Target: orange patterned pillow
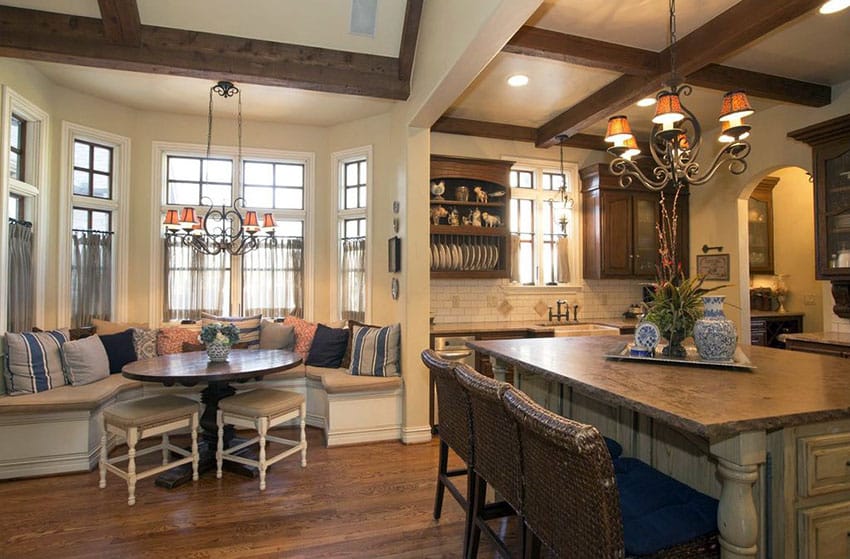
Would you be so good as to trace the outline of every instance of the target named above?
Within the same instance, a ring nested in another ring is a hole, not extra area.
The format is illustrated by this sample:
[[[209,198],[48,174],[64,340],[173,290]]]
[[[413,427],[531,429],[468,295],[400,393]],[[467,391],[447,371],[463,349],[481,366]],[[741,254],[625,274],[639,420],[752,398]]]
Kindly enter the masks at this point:
[[[162,355],[178,353],[182,352],[184,342],[199,343],[198,338],[200,330],[196,328],[167,327],[159,330],[157,336],[157,355]]]
[[[306,359],[313,341],[318,325],[294,316],[286,316],[283,323],[293,327],[295,334],[295,344],[294,351],[300,355],[302,359]]]

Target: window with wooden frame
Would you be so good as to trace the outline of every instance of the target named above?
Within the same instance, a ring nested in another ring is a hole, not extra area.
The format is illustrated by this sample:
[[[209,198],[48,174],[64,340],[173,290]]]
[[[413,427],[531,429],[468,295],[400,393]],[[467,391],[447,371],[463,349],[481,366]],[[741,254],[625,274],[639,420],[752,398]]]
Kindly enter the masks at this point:
[[[79,139],[74,139],[73,192],[74,196],[83,196],[102,199],[112,199],[113,163],[113,147],[102,145]]]
[[[23,118],[12,112],[10,123],[10,143],[9,166],[10,177],[23,182],[26,180],[26,167],[27,121]]]
[[[370,163],[371,149],[352,150],[334,155],[338,185],[338,237],[337,260],[338,278],[336,288],[336,319],[364,321],[366,317],[367,293],[367,259],[369,167]]]

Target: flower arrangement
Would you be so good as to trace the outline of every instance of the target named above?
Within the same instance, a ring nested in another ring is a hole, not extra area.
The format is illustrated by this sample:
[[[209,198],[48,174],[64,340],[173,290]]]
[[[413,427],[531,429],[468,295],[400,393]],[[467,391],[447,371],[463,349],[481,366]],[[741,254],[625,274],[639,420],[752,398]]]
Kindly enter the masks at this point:
[[[211,344],[216,343],[226,345],[230,345],[238,341],[240,329],[233,324],[224,324],[217,322],[207,324],[202,327],[198,340],[206,344]]]

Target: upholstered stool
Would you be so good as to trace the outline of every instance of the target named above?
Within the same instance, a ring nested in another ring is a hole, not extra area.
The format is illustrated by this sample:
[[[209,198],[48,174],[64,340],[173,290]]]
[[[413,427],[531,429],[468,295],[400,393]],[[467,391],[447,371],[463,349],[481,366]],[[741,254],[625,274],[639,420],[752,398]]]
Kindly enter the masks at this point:
[[[263,388],[245,392],[220,400],[217,415],[218,439],[216,456],[217,464],[217,477],[221,479],[223,459],[247,465],[258,467],[260,475],[260,490],[266,490],[266,471],[267,467],[301,450],[301,465],[306,468],[306,456],[307,446],[305,430],[306,414],[306,404],[304,396],[296,392]],[[224,424],[257,429],[258,436],[227,449],[223,448]],[[300,416],[300,441],[289,440],[268,435],[268,429]],[[238,451],[259,442],[259,461],[237,455]],[[270,458],[266,456],[266,441],[274,442],[287,446],[286,450]]]
[[[103,431],[99,466],[100,474],[99,488],[106,488],[106,471],[110,471],[127,481],[129,495],[128,505],[135,504],[135,488],[137,480],[145,478],[175,467],[192,462],[193,480],[198,480],[198,465],[199,459],[197,437],[199,419],[198,412],[199,408],[198,403],[190,399],[171,395],[163,395],[117,403],[103,410]],[[136,471],[135,457],[158,451],[162,450],[162,465],[140,473]],[[128,454],[112,458],[108,458],[107,441],[109,433],[124,436],[128,446]],[[167,433],[188,426],[191,436],[191,452],[171,444]],[[140,439],[161,434],[163,439],[160,444],[137,451],[136,446]],[[169,462],[169,450],[184,457],[173,462]],[[127,472],[114,464],[127,460]]]

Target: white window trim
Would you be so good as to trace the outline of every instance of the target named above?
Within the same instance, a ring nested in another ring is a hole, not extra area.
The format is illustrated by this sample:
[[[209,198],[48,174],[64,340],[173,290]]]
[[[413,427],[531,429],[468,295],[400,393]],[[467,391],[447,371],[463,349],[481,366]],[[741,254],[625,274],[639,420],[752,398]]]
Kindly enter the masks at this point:
[[[49,141],[50,119],[48,113],[7,86],[2,85],[2,106],[0,110],[0,147],[2,151],[0,158],[0,194],[0,213],[4,226],[0,235],[0,269],[8,270],[8,229],[5,225],[8,221],[8,198],[11,193],[25,195],[32,205],[30,212],[33,217],[35,240],[33,259],[34,295],[34,324],[44,327],[46,281],[47,273],[46,269],[49,225],[49,203],[51,192],[49,177]],[[30,154],[26,163],[27,183],[9,177],[9,138],[12,112],[27,120],[27,150]],[[0,333],[6,332],[8,305],[8,294],[5,288],[0,290]]]
[[[372,216],[374,203],[373,194],[373,145],[367,145],[334,152],[331,155],[331,183],[336,194],[336,211],[331,217],[331,231],[336,231],[330,240],[330,254],[333,255],[330,268],[330,277],[335,279],[331,282],[331,315],[336,320],[340,320],[341,311],[340,306],[339,277],[341,223],[344,219],[355,217],[364,217],[363,209],[344,210],[344,191],[340,169],[344,163],[365,158],[367,165],[367,205],[365,209],[366,227],[366,295],[365,322],[371,322],[372,297],[372,252],[371,248],[374,243],[373,235]]]
[[[568,192],[574,201],[571,211],[571,217],[568,224],[567,235],[571,240],[570,247],[570,282],[551,286],[541,285],[529,285],[511,284],[503,287],[504,292],[524,293],[545,292],[581,292],[583,272],[582,267],[582,252],[583,248],[580,223],[581,213],[580,183],[577,163],[564,161],[563,168],[572,189]],[[502,156],[501,159],[515,162],[511,170],[535,171],[535,180],[539,179],[537,171],[560,173],[560,160],[537,159],[520,156]],[[518,189],[511,188],[511,198],[538,199],[538,188],[534,190],[535,196],[514,196]],[[535,231],[535,239],[540,238],[539,231]],[[551,191],[553,196],[557,191]]]
[[[57,317],[59,324],[70,324],[71,316],[70,290],[71,286],[72,212],[75,202],[84,201],[85,207],[112,211],[113,251],[112,296],[112,308],[111,321],[122,322],[127,320],[128,296],[129,228],[129,197],[131,149],[130,138],[67,121],[62,121],[62,144],[60,168],[60,178],[59,247],[64,247],[59,249],[58,302]],[[112,200],[98,200],[73,194],[72,168],[74,144],[76,139],[113,147]]]
[[[152,142],[151,229],[151,248],[149,321],[151,325],[162,324],[162,310],[164,298],[163,279],[164,275],[162,241],[162,221],[161,212],[166,200],[165,182],[167,169],[165,163],[166,156],[171,155],[195,157],[206,157],[206,145],[155,141]],[[315,263],[313,245],[315,237],[313,216],[315,193],[315,153],[254,148],[246,149],[242,147],[242,160],[250,159],[302,161],[305,165],[304,204],[303,216],[304,224],[304,320],[313,320],[314,306],[314,292],[313,283]],[[239,152],[235,147],[225,146],[210,146],[210,157],[220,156],[237,157]]]

